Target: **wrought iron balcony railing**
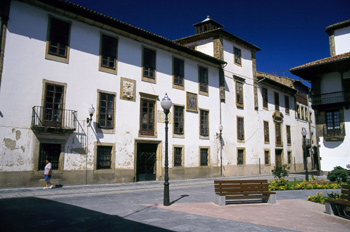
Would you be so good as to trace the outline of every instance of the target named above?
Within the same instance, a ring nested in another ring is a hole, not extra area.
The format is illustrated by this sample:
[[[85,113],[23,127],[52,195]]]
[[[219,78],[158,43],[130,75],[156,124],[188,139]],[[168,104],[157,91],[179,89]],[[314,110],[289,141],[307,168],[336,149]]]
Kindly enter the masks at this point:
[[[77,111],[70,110],[64,109],[56,109],[39,106],[34,106],[32,109],[32,116],[31,129],[38,131],[42,131],[56,133],[72,133],[76,128],[77,115]]]
[[[322,105],[332,104],[341,103],[349,103],[350,101],[350,92],[340,91],[341,92],[324,93],[326,94],[313,95],[312,98],[312,102],[313,106]]]
[[[340,125],[339,128],[331,129],[327,128],[327,125],[324,125],[323,128],[323,135],[325,140],[330,141],[340,141],[344,140],[345,134],[345,129],[344,125]]]

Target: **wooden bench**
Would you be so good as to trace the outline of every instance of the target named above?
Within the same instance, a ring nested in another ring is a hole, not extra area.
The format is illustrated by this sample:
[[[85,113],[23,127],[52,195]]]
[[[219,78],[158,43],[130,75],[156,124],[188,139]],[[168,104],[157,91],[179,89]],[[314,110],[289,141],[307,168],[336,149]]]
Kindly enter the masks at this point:
[[[269,191],[268,186],[268,180],[214,180],[215,194],[215,198],[214,203],[220,206],[224,206],[228,203],[255,203],[260,202],[274,204],[276,203],[276,197],[275,192]]]
[[[341,195],[339,200],[334,200],[326,199],[325,202],[326,213],[332,215],[334,215],[349,219],[350,219],[350,185],[342,185],[341,191]]]

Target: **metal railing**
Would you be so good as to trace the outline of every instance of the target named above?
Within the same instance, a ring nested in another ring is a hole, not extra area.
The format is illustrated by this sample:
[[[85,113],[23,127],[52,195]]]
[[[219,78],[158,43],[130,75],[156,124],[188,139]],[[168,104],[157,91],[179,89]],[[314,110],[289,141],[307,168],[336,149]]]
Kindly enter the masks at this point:
[[[64,109],[56,109],[48,108],[40,106],[34,106],[32,109],[32,118],[31,127],[34,128],[53,128],[69,130],[73,131],[76,129],[77,115],[77,111],[70,110]]]
[[[338,103],[349,102],[350,100],[350,92],[340,91],[339,92],[325,93],[326,94],[313,95],[312,98],[312,104],[315,105],[321,105]]]

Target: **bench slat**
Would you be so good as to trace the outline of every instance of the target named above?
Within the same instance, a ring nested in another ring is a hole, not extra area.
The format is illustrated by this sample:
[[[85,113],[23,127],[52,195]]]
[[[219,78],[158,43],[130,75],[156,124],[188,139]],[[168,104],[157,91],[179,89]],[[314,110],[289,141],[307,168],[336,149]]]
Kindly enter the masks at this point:
[[[216,184],[225,183],[267,183],[267,180],[214,180],[215,185]]]
[[[224,192],[228,191],[237,192],[244,192],[249,191],[247,192],[258,191],[269,191],[269,189],[267,188],[262,187],[260,188],[219,188],[215,189],[215,192]]]
[[[221,193],[217,193],[217,195],[224,196],[228,196],[239,195],[243,196],[241,195],[264,195],[277,194],[274,192],[262,191],[264,192],[235,192]]]

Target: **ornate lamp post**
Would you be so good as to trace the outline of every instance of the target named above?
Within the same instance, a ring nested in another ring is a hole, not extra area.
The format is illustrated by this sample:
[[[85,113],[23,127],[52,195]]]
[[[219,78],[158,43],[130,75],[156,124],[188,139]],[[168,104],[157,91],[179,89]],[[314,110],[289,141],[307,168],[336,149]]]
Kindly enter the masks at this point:
[[[306,142],[306,138],[307,132],[305,128],[302,128],[302,133],[301,131],[303,138],[303,153],[304,157],[305,173],[305,178],[308,182],[309,180],[308,171],[307,156],[307,152],[306,154],[307,149]]]
[[[170,205],[169,200],[170,199],[169,194],[169,184],[168,179],[169,181],[168,172],[168,115],[170,111],[171,105],[172,107],[172,102],[170,98],[169,98],[167,94],[165,94],[165,95],[161,102],[161,107],[163,108],[165,115],[165,171],[164,194],[164,199],[163,204],[164,206],[168,206]]]
[[[223,176],[223,171],[222,173],[223,169],[222,156],[222,132],[223,128],[222,124],[219,125],[220,137],[220,175]]]

